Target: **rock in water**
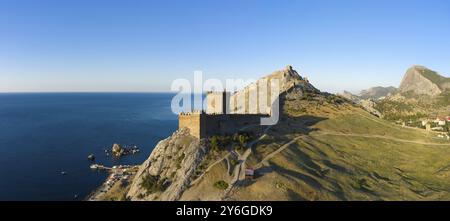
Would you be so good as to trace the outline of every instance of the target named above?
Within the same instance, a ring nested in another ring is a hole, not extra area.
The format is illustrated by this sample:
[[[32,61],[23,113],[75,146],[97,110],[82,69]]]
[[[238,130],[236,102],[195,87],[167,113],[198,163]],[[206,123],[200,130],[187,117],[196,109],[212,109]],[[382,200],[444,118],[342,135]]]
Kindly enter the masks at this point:
[[[112,149],[111,149],[114,156],[118,157],[122,156],[124,150],[123,149],[120,145],[115,143],[114,145],[113,143]]]
[[[95,159],[95,155],[93,154],[89,154],[91,155],[88,155],[87,159],[88,157],[88,160],[94,161]]]

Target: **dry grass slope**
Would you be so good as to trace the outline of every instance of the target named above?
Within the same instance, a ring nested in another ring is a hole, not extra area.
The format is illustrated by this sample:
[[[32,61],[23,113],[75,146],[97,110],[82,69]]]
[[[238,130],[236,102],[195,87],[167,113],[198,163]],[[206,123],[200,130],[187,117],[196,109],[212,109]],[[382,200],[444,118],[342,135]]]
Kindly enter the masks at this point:
[[[284,108],[286,114],[278,125],[272,128],[264,139],[260,141],[246,163],[248,167],[256,167],[258,175],[255,179],[246,181],[233,191],[228,200],[450,200],[450,142],[436,139],[434,134],[423,130],[404,128],[375,117],[348,103],[339,104],[321,99],[312,98],[307,100],[286,101]],[[215,200],[221,192],[213,188],[213,183],[219,180],[227,180],[225,165],[221,164],[201,182],[191,188],[185,195],[186,200],[202,191],[212,193]],[[297,139],[265,162],[262,160],[293,139]]]

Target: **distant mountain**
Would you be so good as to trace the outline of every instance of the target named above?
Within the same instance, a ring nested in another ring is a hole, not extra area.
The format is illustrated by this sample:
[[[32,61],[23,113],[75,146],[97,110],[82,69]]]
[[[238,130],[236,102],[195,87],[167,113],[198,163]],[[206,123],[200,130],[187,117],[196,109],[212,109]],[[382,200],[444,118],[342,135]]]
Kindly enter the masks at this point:
[[[444,77],[438,74],[438,73],[423,66],[417,66],[417,65],[408,69],[406,73],[403,78],[398,90],[400,93],[404,93],[411,92],[418,95],[426,95],[435,96],[439,95],[446,90],[450,90],[450,78]]]
[[[408,69],[405,74],[397,91],[392,93],[384,99],[376,102],[375,108],[382,113],[385,119],[392,120],[404,120],[417,119],[425,117],[432,113],[440,113],[444,115],[449,114],[448,108],[450,105],[450,78],[442,76],[436,72],[423,66],[415,65]]]
[[[357,95],[351,93],[347,91],[337,94],[357,104],[370,113],[376,116],[389,120],[402,120],[422,118],[427,116],[431,113],[439,113],[445,115],[450,115],[450,78],[445,77],[430,69],[423,66],[416,65],[409,68],[405,74],[398,89],[394,87],[373,87],[362,91]]]
[[[360,97],[363,99],[372,99],[376,100],[389,95],[390,94],[394,93],[397,89],[397,88],[391,86],[389,87],[383,87],[379,86],[377,87],[373,87],[366,90],[362,90],[359,94],[359,98]]]
[[[347,99],[356,103],[358,103],[361,99],[362,98],[348,91],[344,90],[343,92],[339,93],[336,94]]]
[[[375,116],[380,117],[382,117],[383,116],[381,112],[380,112],[375,108],[376,106],[374,99],[370,98],[365,98],[365,99],[360,96],[352,94],[353,93],[346,91],[341,92],[343,93],[338,93],[337,95],[345,98],[351,101],[356,104],[360,105],[363,109]]]

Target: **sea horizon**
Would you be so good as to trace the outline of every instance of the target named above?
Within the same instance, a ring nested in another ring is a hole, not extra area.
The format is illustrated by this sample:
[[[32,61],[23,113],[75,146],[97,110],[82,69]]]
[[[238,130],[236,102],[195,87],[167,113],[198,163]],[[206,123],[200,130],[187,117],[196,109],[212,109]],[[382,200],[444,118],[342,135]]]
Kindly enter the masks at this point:
[[[170,103],[173,94],[167,93],[0,93],[0,162],[2,166],[0,170],[0,176],[5,178],[0,180],[0,200],[82,200],[99,186],[107,176],[107,172],[91,170],[89,165],[96,163],[107,166],[122,165],[139,165],[146,160],[157,143],[171,134],[177,129],[177,116],[171,112]],[[105,150],[110,150],[114,142],[126,146],[137,146],[141,151],[137,154],[116,158],[106,155]],[[95,161],[91,161],[86,158],[91,154],[95,154]]]

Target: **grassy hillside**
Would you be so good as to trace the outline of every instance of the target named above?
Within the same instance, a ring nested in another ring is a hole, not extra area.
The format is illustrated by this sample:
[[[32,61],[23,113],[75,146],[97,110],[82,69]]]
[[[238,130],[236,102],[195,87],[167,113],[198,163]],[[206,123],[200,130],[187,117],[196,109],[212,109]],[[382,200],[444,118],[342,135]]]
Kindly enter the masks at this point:
[[[405,200],[450,200],[450,141],[437,139],[435,134],[417,129],[404,128],[374,117],[358,108],[346,103],[338,104],[332,99],[312,98],[307,100],[297,100],[285,103],[285,115],[280,123],[267,131],[267,136],[257,143],[252,153],[246,162],[246,166],[256,169],[257,175],[253,180],[248,179],[241,183],[224,199],[235,200]],[[218,164],[206,174],[203,180],[190,188],[181,199],[203,199],[199,195],[202,191],[210,189],[212,193],[206,199],[221,199],[223,193],[212,185],[219,180],[229,181],[231,176],[227,172],[227,166],[225,162]]]

